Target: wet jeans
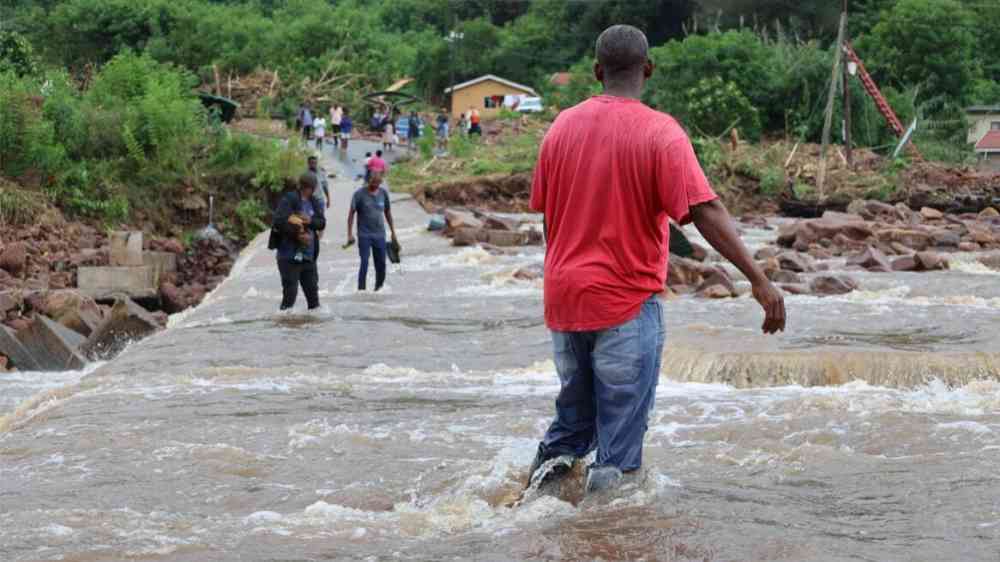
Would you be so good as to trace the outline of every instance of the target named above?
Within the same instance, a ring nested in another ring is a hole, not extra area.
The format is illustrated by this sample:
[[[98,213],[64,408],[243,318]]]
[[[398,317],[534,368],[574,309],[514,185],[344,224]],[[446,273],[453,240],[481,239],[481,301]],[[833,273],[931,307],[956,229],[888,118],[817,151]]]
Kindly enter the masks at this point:
[[[315,261],[298,263],[287,259],[277,259],[278,267],[281,279],[283,294],[280,310],[284,310],[292,308],[297,300],[298,288],[300,284],[306,297],[309,310],[320,307],[318,292],[318,271]]]
[[[555,360],[562,387],[556,401],[556,416],[542,441],[547,459],[566,454],[581,458],[597,447],[596,466],[612,465],[627,473],[641,466],[642,444],[655,398],[665,334],[660,301],[654,296],[645,301],[637,317],[617,327],[593,332],[552,332]]]
[[[369,256],[374,257],[374,264],[376,275],[375,291],[379,290],[383,286],[386,276],[386,238],[368,237],[361,236],[358,240],[358,245],[361,259],[358,280],[358,290],[366,290],[366,281],[369,263]]]

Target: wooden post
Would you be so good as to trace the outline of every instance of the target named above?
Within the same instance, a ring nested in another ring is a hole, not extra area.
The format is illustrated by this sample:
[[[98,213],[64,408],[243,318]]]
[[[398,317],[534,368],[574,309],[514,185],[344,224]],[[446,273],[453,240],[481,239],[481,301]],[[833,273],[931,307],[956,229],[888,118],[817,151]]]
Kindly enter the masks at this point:
[[[215,83],[215,95],[221,96],[221,84],[219,72],[217,65],[213,63],[213,71]]]
[[[834,63],[832,67],[830,86],[823,131],[817,185],[820,201],[825,198],[824,189],[827,169],[826,154],[829,142],[833,111],[836,92],[838,73],[842,56],[844,35],[846,20],[846,14],[842,14],[840,21],[836,46]]]
[[[845,132],[844,137],[846,157],[847,165],[849,169],[853,168],[852,125],[851,99],[850,90],[850,75],[848,69],[848,62],[845,56],[842,62],[843,74],[843,107]],[[843,7],[844,31],[844,41],[848,41],[848,8],[849,0],[843,0]],[[842,49],[843,42],[837,48]]]

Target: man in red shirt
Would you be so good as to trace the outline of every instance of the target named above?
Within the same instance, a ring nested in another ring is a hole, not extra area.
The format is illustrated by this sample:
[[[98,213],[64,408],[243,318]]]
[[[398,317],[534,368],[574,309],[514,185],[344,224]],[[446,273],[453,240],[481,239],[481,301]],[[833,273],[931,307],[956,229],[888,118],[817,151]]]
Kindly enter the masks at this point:
[[[753,296],[765,310],[764,333],[774,333],[785,328],[784,298],[752,260],[734,228],[731,216],[708,184],[685,131],[671,116],[653,110],[639,101],[645,81],[653,71],[645,35],[633,26],[617,25],[604,30],[596,43],[595,77],[603,83],[605,92],[561,113],[544,139],[534,176],[530,206],[545,216],[547,245],[544,297],[545,321],[552,332],[555,360],[561,383],[556,417],[543,439],[531,470],[530,485],[537,487],[567,473],[575,461],[597,448],[596,462],[588,469],[587,492],[609,489],[641,465],[642,443],[655,395],[665,335],[661,305],[656,295],[664,290],[669,246],[668,218],[682,224],[693,222],[708,242],[751,281]]]

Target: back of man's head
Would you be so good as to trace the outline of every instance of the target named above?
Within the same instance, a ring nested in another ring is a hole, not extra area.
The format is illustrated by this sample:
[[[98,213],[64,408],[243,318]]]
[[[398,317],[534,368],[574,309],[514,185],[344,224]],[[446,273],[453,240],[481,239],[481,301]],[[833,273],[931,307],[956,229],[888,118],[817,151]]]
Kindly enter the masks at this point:
[[[308,173],[301,174],[298,181],[299,190],[303,192],[314,192],[317,186],[317,179],[315,174],[306,172]]]
[[[377,157],[381,157],[383,154],[382,150],[377,150],[375,153]]]
[[[603,69],[605,82],[609,81],[626,80],[637,78],[648,59],[648,41],[644,33],[637,28],[629,25],[614,25],[602,32],[596,42],[596,58],[598,63]]]

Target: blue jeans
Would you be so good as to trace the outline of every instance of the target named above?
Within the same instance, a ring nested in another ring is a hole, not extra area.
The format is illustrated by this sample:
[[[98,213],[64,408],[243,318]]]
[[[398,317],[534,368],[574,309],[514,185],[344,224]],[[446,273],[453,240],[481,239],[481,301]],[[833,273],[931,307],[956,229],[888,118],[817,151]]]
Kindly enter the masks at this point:
[[[358,290],[366,290],[366,281],[370,256],[374,257],[374,265],[376,273],[376,280],[375,291],[379,290],[383,286],[386,276],[386,238],[360,236],[358,240],[358,245],[361,259],[358,280]]]
[[[641,467],[643,437],[648,427],[648,417],[654,404],[665,337],[661,303],[654,295],[644,302],[637,317],[617,327],[591,332],[552,332],[556,367],[561,381],[561,389],[556,401],[556,416],[542,442],[546,459],[566,454],[581,458],[597,447],[596,466],[614,466],[627,473]]]

